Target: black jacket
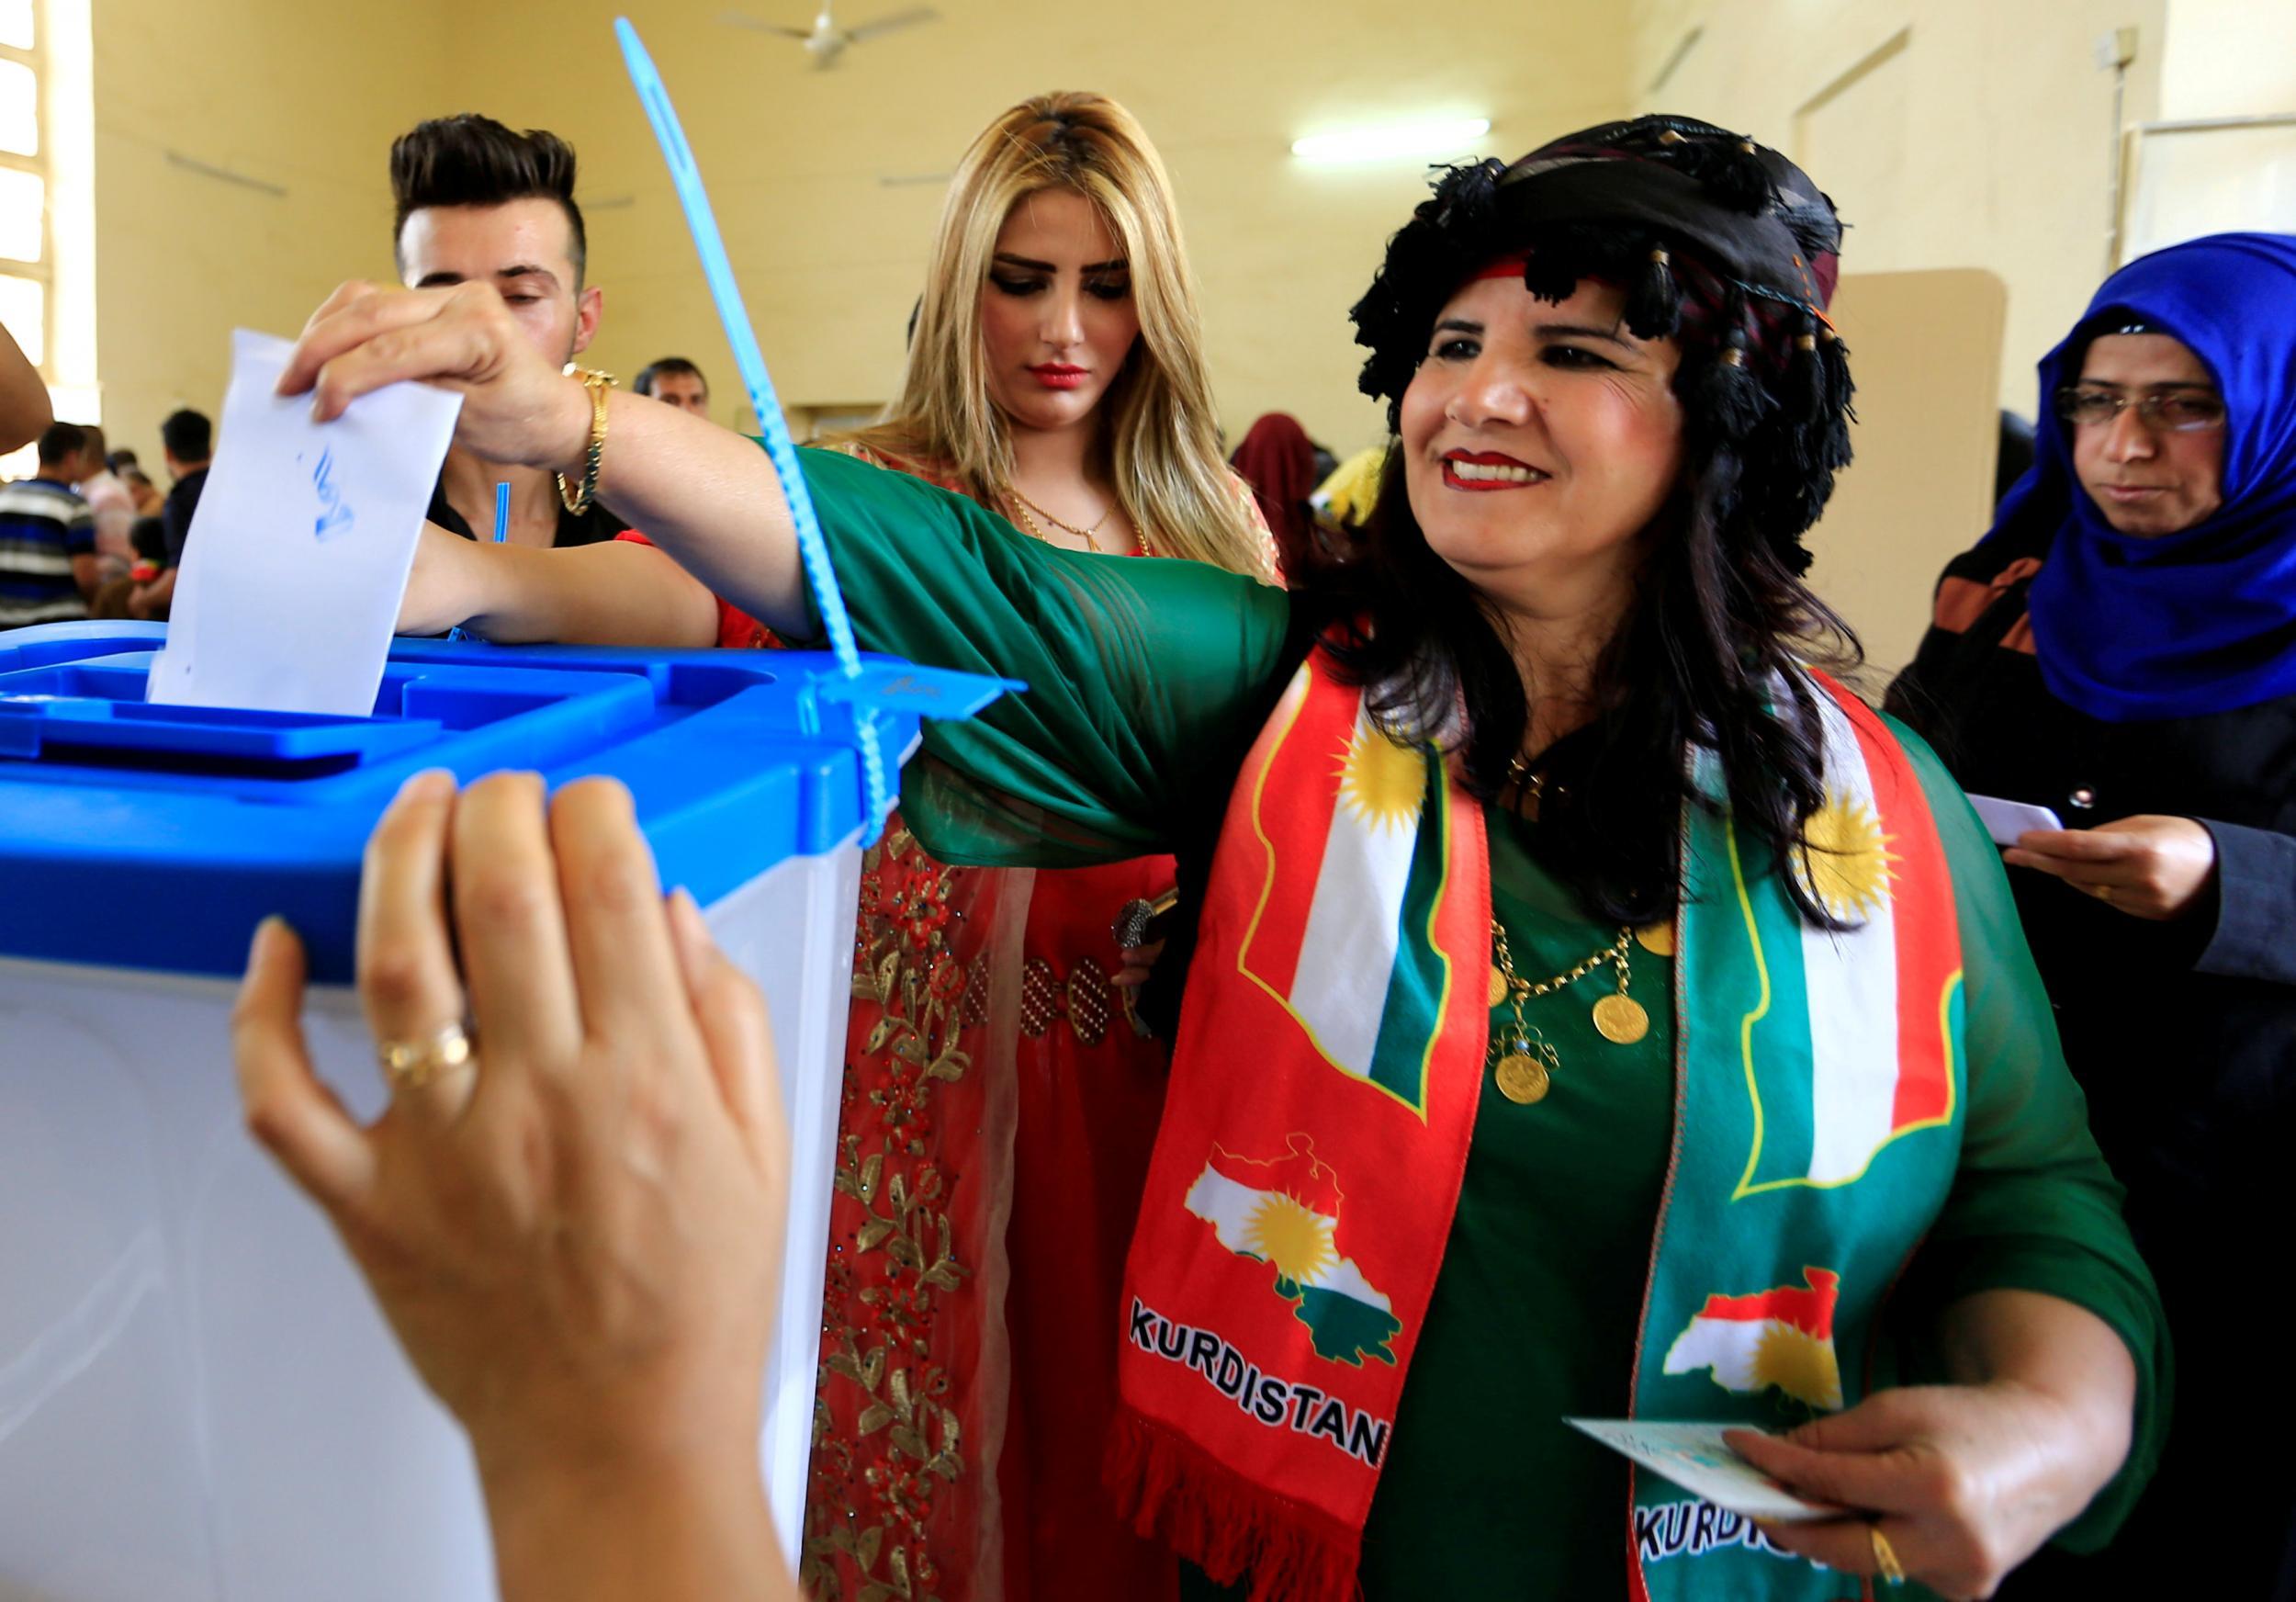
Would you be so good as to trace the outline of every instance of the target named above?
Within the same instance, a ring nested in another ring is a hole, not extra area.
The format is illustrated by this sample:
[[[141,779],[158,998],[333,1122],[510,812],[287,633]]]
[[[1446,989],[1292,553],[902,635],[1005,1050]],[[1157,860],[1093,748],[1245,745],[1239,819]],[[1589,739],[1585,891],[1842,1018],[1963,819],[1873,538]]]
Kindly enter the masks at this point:
[[[2161,1470],[2122,1535],[2106,1553],[2085,1563],[2049,1553],[2001,1593],[2009,1598],[2149,1594],[2144,1587],[2208,1574],[2215,1594],[2261,1598],[2296,1596],[2296,1484],[2288,1472],[2262,1472],[2247,1432],[2296,1427],[2296,1400],[2259,1374],[2255,1314],[2281,1282],[2296,1212],[2296,696],[2201,717],[2128,723],[2096,720],[2054,697],[2043,681],[2026,619],[2026,592],[2046,551],[1968,552],[1947,569],[1918,660],[1892,686],[1888,706],[1929,739],[1965,790],[2049,807],[2072,829],[2146,814],[2193,818],[2210,829],[2219,856],[2216,889],[2189,917],[2170,924],[2136,919],[2039,872],[2010,870],[2025,931],[2056,1010],[2067,1061],[2088,1094],[2095,1136],[2128,1191],[2128,1222],[2161,1284],[2176,1349],[2176,1416]]]
[[[2132,1187],[2131,1223],[2143,1226],[2158,1207],[2290,1199],[2296,1153],[2287,1141],[2296,1116],[2296,696],[2197,718],[2105,723],[2060,702],[2044,685],[2023,624],[2034,558],[2009,565],[1970,552],[1947,570],[1934,622],[1914,663],[1891,688],[1889,706],[1929,739],[1965,790],[2050,807],[2072,829],[2147,813],[2195,818],[2211,830],[2220,860],[2215,893],[2187,919],[2167,924],[2133,918],[2042,874],[2011,871],[2027,935],[2056,1007],[2069,1062],[2088,1093],[2096,1133],[2114,1168]]]

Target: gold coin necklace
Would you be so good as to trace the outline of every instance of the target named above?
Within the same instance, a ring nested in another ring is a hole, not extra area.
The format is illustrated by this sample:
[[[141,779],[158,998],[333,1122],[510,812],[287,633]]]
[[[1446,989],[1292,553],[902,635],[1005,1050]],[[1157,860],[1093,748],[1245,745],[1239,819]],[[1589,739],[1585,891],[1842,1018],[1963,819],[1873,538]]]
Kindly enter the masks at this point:
[[[1552,1074],[1561,1066],[1559,1052],[1525,1016],[1525,1002],[1561,991],[1603,965],[1612,967],[1617,989],[1593,1005],[1594,1028],[1606,1039],[1617,1044],[1632,1044],[1646,1037],[1650,1024],[1647,1010],[1630,996],[1630,953],[1635,931],[1622,927],[1614,940],[1560,974],[1534,984],[1516,974],[1504,930],[1495,918],[1492,921],[1493,965],[1489,978],[1489,1005],[1494,1009],[1504,1003],[1512,1003],[1513,1030],[1494,1031],[1490,1052],[1495,1080],[1503,1095],[1519,1105],[1536,1104],[1548,1093]]]

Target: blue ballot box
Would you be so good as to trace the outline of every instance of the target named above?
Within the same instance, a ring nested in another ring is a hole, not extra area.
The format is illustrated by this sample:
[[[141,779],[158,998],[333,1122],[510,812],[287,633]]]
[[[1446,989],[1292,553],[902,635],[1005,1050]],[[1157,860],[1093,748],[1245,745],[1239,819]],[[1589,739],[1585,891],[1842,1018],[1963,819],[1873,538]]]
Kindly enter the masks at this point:
[[[375,819],[408,774],[444,766],[466,782],[504,767],[539,770],[551,784],[603,773],[628,784],[666,884],[692,889],[721,944],[768,993],[795,1149],[780,1336],[768,1361],[762,1461],[785,1549],[794,1552],[807,1463],[861,841],[868,829],[855,706],[873,705],[887,760],[913,747],[919,716],[968,716],[998,692],[994,683],[873,660],[857,681],[808,654],[634,651],[400,641],[370,718],[147,705],[141,696],[159,627],[86,623],[0,633],[0,1595],[62,1602],[460,1602],[494,1594],[483,1514],[461,1436],[415,1380],[322,1217],[275,1171],[241,1128],[225,1025],[233,980],[260,917],[287,916],[312,953],[311,1044],[322,1072],[363,1116],[386,1099],[349,983],[361,850]]]

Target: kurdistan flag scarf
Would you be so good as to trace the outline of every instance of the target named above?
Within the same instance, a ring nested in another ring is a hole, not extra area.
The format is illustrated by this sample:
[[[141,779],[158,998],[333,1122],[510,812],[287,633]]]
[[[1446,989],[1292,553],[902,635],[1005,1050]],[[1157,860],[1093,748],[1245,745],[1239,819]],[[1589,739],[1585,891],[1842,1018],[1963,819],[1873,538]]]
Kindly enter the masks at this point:
[[[1110,1484],[1136,1522],[1223,1582],[1248,1574],[1254,1598],[1336,1602],[1354,1596],[1359,1545],[1453,1218],[1486,1069],[1491,901],[1482,805],[1458,786],[1435,748],[1396,744],[1319,649],[1301,665],[1241,771],[1215,858],[1165,1110],[1130,1258]],[[1917,774],[1878,716],[1815,674],[1826,740],[1827,806],[1809,823],[1806,884],[1851,931],[1809,928],[1767,863],[1750,857],[1721,808],[1685,808],[1683,907],[1677,919],[1677,1134],[1660,1218],[1635,1371],[1636,1416],[1781,1427],[1858,1400],[1877,1308],[1951,1185],[1959,1145],[1961,960],[1950,877]],[[1767,1546],[1750,1524],[1641,1474],[1621,1516],[1634,1597],[1829,1597],[1840,1581]],[[1724,793],[1710,754],[1693,769],[1705,795]]]

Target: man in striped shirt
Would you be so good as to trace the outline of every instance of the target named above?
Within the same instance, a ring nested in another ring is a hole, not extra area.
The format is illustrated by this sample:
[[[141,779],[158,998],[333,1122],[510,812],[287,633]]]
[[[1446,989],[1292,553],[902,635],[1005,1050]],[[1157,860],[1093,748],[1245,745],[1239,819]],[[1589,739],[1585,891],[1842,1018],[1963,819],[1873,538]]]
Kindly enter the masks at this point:
[[[39,437],[37,472],[28,479],[0,486],[0,629],[87,617],[87,600],[99,580],[93,518],[87,504],[73,485],[90,475],[86,431],[75,424],[56,422]]]

